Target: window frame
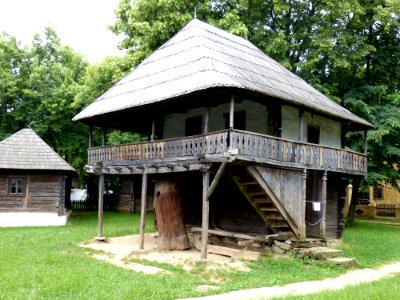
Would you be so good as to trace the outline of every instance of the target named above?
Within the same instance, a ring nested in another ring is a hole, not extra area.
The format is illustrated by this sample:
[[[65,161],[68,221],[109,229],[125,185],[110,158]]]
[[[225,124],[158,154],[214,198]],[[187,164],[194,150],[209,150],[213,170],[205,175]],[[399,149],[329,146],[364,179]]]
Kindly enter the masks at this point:
[[[25,184],[26,182],[25,177],[20,177],[14,176],[16,177],[9,177],[8,182],[8,195],[14,197],[24,197],[25,195]],[[13,182],[15,182],[15,192],[12,192],[13,186]],[[19,188],[21,188],[21,192],[17,192],[19,191]],[[19,181],[21,182],[19,185]]]

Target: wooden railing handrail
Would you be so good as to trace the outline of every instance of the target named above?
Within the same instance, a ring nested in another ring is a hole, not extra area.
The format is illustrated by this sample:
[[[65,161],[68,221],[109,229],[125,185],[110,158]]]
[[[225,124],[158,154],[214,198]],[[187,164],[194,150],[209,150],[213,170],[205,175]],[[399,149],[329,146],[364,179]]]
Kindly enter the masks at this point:
[[[193,136],[119,145],[103,146],[88,149],[88,165],[94,165],[99,162],[110,161],[136,161],[154,159],[159,159],[194,156],[205,154],[218,154],[222,155],[229,150],[235,150],[237,154],[267,160],[273,163],[285,163],[291,166],[304,168],[327,169],[338,171],[354,171],[362,174],[366,173],[367,159],[365,154],[347,150],[315,144],[307,143],[285,139],[267,135],[232,129],[227,129]]]

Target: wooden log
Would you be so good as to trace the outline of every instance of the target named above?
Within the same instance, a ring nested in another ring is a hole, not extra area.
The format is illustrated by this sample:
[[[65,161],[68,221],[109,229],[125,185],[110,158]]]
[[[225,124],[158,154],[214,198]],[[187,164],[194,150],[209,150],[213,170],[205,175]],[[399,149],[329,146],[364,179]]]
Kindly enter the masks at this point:
[[[159,249],[166,250],[181,250],[190,248],[189,238],[188,237],[185,228],[184,223],[180,189],[178,180],[169,178],[170,179],[163,179],[157,180],[155,184],[154,203],[159,237],[157,241]]]
[[[255,242],[269,242],[271,238],[277,237],[280,235],[278,234],[274,234],[262,236],[254,236],[241,233],[230,232],[228,231],[218,230],[208,229],[208,233],[221,236],[228,237],[243,239],[248,240],[252,240]],[[191,230],[193,233],[202,231],[202,228],[196,227],[192,227]]]
[[[227,247],[212,245],[208,245],[208,252],[211,253],[218,254],[235,258],[248,260],[252,260],[254,261],[259,259],[261,255],[259,252],[244,250],[239,249],[235,249]]]

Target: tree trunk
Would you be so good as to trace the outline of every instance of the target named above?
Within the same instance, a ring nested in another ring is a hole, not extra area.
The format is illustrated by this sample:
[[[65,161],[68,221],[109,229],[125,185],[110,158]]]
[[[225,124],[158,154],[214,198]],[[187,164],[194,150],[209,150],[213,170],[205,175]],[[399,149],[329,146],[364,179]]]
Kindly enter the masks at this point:
[[[191,248],[185,228],[183,220],[183,211],[181,201],[181,194],[178,180],[174,179],[163,179],[157,181],[155,185],[154,202],[158,231],[159,236],[157,241],[159,249],[166,250],[178,250]]]

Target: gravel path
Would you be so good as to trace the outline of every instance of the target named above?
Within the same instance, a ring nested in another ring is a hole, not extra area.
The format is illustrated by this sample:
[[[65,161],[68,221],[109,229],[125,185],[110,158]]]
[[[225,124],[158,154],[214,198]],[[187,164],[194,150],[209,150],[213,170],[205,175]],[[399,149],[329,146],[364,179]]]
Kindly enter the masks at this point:
[[[316,293],[326,290],[338,290],[348,286],[360,284],[379,280],[385,277],[390,277],[397,273],[400,273],[400,262],[396,262],[384,265],[375,269],[359,269],[350,271],[336,278],[330,278],[318,281],[311,281],[288,284],[283,286],[277,286],[245,290],[235,291],[223,294],[198,298],[194,298],[197,300],[202,299],[206,300],[235,299],[241,300],[246,299],[272,299],[276,297],[280,297],[292,295],[304,295]]]

